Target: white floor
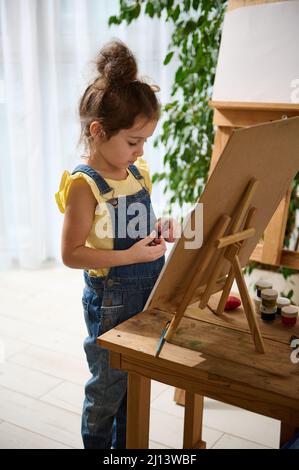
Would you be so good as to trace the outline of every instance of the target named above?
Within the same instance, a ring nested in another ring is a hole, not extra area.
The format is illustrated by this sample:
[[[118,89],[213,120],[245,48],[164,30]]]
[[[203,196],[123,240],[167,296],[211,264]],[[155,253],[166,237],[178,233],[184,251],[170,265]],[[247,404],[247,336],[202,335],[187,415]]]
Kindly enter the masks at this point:
[[[86,332],[81,308],[82,272],[61,267],[52,267],[39,271],[12,271],[0,272],[0,448],[82,448],[80,433],[80,419],[84,384],[89,376],[82,345]],[[275,420],[252,413],[209,399],[205,399],[204,427],[203,436],[208,448],[243,449],[266,448],[278,448],[280,423]],[[183,432],[183,408],[175,404],[173,400],[174,388],[157,382],[152,382],[150,448],[181,448]]]

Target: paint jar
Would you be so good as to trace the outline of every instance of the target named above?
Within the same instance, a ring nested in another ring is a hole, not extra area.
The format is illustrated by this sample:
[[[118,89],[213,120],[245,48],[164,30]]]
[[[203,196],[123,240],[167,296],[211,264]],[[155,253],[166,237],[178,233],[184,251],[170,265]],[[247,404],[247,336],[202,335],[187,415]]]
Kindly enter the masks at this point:
[[[261,297],[261,294],[262,290],[267,289],[272,289],[273,285],[273,284],[267,281],[262,280],[258,280],[260,281],[257,281],[255,286],[257,291],[257,296],[260,297]]]
[[[278,297],[278,293],[276,290],[272,289],[263,289],[261,293],[262,303],[263,307],[271,310],[276,309],[276,302]]]
[[[298,313],[298,307],[292,305],[288,305],[290,306],[282,307],[281,311],[281,315],[282,323],[286,326],[293,326],[296,324]]]
[[[260,312],[262,320],[267,321],[273,321],[277,312],[277,307],[271,308],[273,309],[265,307],[264,306],[262,303],[260,307]]]
[[[277,314],[279,315],[281,314],[281,310],[282,308],[290,305],[290,299],[289,299],[285,297],[278,297],[276,302],[277,304]]]
[[[255,309],[257,315],[260,315],[260,308],[262,300],[261,298],[256,295],[254,299]]]

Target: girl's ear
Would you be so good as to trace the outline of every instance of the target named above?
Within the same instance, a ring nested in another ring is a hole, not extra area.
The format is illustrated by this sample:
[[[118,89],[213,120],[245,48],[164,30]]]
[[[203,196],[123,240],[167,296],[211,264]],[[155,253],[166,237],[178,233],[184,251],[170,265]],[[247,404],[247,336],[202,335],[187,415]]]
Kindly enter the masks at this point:
[[[100,136],[98,137],[103,138],[105,135],[105,133],[101,125],[98,121],[93,121],[90,125],[90,135],[93,137]]]

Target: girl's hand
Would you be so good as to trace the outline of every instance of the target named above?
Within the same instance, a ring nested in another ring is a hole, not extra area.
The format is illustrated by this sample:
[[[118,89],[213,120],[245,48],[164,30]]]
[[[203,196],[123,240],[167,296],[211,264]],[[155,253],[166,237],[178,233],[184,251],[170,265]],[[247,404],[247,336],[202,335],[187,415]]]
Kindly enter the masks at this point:
[[[167,242],[171,243],[175,242],[176,238],[179,238],[181,234],[181,227],[177,220],[173,218],[159,218],[156,223],[155,226],[156,229]],[[154,240],[155,243],[159,243],[159,237]]]
[[[165,254],[167,248],[166,247],[165,240],[161,236],[158,243],[151,246],[149,244],[154,241],[157,234],[154,230],[150,235],[143,239],[137,242],[131,247],[128,250],[129,254],[130,262],[133,263],[149,262],[154,261],[161,257]]]

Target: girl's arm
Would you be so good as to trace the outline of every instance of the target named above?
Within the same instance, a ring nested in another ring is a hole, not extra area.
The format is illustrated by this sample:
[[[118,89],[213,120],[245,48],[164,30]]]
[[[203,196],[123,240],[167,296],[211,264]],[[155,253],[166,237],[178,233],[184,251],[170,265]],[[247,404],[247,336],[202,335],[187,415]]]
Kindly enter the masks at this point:
[[[62,240],[61,251],[63,263],[68,267],[80,269],[97,269],[109,267],[125,265],[135,263],[152,261],[162,256],[166,250],[165,243],[154,247],[147,246],[155,237],[155,235],[150,236],[138,242],[129,249],[125,250],[103,250],[86,247],[85,243],[93,223],[95,208],[97,203],[88,184],[84,180],[78,179],[72,185],[67,200],[62,235]]]
[[[80,179],[73,182],[68,195],[63,226],[61,251],[63,263],[69,267],[81,269],[96,269],[104,267],[110,267],[118,265],[123,265],[128,263],[126,250],[119,251],[109,250],[97,250],[84,246],[93,223],[95,208],[97,203],[88,184],[83,180]]]

